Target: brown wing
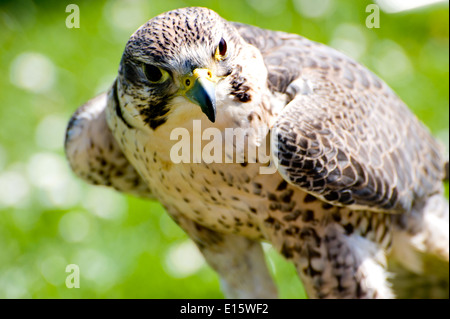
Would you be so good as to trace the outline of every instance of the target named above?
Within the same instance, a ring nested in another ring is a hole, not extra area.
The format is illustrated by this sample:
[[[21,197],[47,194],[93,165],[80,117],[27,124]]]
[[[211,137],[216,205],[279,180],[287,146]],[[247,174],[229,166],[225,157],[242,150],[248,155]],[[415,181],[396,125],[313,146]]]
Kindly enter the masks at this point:
[[[336,50],[295,35],[259,29],[255,27],[235,24],[239,31],[248,42],[260,48],[269,72],[269,86],[272,90],[288,94],[290,101],[276,120],[272,132],[272,146],[279,171],[287,181],[331,203],[341,205],[352,205],[375,210],[390,210],[405,211],[421,199],[441,191],[444,174],[444,163],[439,146],[429,132],[386,84],[364,67]]]

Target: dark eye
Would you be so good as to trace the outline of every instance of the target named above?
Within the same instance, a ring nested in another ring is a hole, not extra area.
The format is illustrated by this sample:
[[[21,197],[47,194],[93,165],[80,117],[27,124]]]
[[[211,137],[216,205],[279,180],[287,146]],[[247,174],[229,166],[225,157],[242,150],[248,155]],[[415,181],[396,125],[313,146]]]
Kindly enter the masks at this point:
[[[159,82],[163,76],[163,74],[159,68],[152,65],[146,64],[144,66],[144,71],[147,78],[150,82]]]
[[[218,46],[218,52],[221,56],[225,56],[227,51],[227,45],[226,41],[222,38],[221,39]]]
[[[226,41],[222,38],[221,38],[215,52],[214,56],[216,60],[221,61],[225,58],[227,51],[227,46]]]

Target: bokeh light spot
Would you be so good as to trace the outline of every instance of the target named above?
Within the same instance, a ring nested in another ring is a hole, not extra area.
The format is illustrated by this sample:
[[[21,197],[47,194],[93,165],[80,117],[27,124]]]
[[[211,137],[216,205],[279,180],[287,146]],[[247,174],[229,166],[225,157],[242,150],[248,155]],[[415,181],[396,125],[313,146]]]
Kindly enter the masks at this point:
[[[54,85],[56,78],[56,69],[53,63],[49,58],[42,54],[34,52],[26,52],[17,56],[11,64],[10,77],[11,82],[18,87],[28,90],[34,93],[40,93],[48,91]]]
[[[68,120],[64,117],[58,115],[52,114],[44,117],[38,125],[36,130],[35,139],[37,145],[42,148],[50,150],[55,150],[62,149],[64,141],[65,130],[66,130]]]
[[[310,18],[319,18],[323,17],[329,13],[333,9],[334,5],[334,0],[317,0],[313,1],[309,0],[294,0],[293,3],[296,10],[299,14],[305,17]],[[277,1],[272,1],[275,3]]]
[[[172,245],[169,249],[165,259],[165,266],[167,272],[174,277],[181,278],[189,276],[195,273],[201,269],[205,264],[204,259],[197,247],[191,240],[186,240],[186,241]]]
[[[30,192],[30,186],[27,180],[23,174],[19,172],[13,171],[7,171],[0,174],[0,208],[5,207],[22,207],[24,203],[29,196]]]
[[[382,9],[382,10],[388,13],[394,13],[411,10],[439,3],[445,3],[449,0],[375,0]]]
[[[41,273],[47,282],[55,286],[64,285],[66,277],[68,275],[65,271],[66,265],[67,267],[67,262],[63,256],[57,255],[51,255],[42,261],[39,266]]]
[[[141,25],[142,23],[147,21],[149,17],[145,15],[148,10],[147,5],[147,1],[137,0],[119,0],[121,1],[114,0],[110,0],[106,5],[104,11],[104,15],[106,19],[111,25],[114,29],[128,32],[133,31]]]
[[[68,242],[79,242],[86,238],[89,232],[90,224],[89,220],[84,213],[78,212],[68,212],[60,219],[58,227],[60,235]]]
[[[360,25],[346,24],[340,24],[336,29],[333,34],[330,44],[333,48],[337,49],[353,58],[357,60],[363,55],[366,50],[367,41],[361,26]]]
[[[12,267],[3,271],[0,275],[0,298],[12,299],[25,298],[31,298],[31,295],[29,293],[29,285],[32,284],[25,272],[24,268],[20,267]]]
[[[374,50],[377,51],[372,55],[373,59],[373,64],[376,70],[383,79],[388,83],[393,82],[400,81],[403,79],[408,79],[411,75],[413,71],[413,68],[408,56],[400,45],[391,40],[384,40],[379,42]]]
[[[97,216],[103,219],[112,220],[120,220],[125,217],[126,213],[127,207],[126,201],[123,195],[119,193],[112,189],[109,189],[105,187],[89,187],[88,193],[83,202],[83,206],[88,210]]]
[[[31,157],[27,166],[28,174],[31,183],[44,193],[40,198],[40,201],[45,205],[51,207],[55,206],[62,208],[70,207],[79,202],[81,195],[81,191],[79,181],[74,179],[69,172],[69,167],[64,157],[50,152],[45,152],[41,153],[38,153]]]
[[[89,285],[93,285],[97,290],[102,291],[106,290],[117,283],[119,273],[116,264],[118,263],[109,257],[94,249],[88,249],[80,250],[73,259],[73,263],[79,266],[81,279],[80,282],[80,286],[83,287],[83,279],[89,280]]]

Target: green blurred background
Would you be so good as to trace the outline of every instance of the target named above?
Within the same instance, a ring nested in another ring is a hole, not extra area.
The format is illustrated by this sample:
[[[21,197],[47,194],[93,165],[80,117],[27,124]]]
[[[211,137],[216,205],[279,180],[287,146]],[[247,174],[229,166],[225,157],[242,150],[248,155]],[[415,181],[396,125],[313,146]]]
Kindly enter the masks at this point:
[[[226,19],[299,34],[335,47],[360,61],[384,79],[448,148],[449,106],[449,25],[448,2],[407,12],[391,13],[381,12],[380,29],[370,29],[365,26],[366,7],[372,1],[352,0],[257,0],[199,1],[166,0],[162,1],[0,1],[0,179],[0,298],[223,298],[217,276],[205,263],[194,246],[170,219],[159,204],[121,195],[108,189],[92,187],[83,183],[72,174],[64,158],[63,143],[65,126],[75,109],[90,98],[107,89],[114,79],[124,46],[131,33],[150,18],[167,10],[188,6],[206,6],[216,11]],[[284,261],[269,245],[265,245],[268,264],[280,288],[281,298],[306,297],[292,265]],[[69,264],[79,264],[81,277],[80,288],[67,289],[65,268]],[[80,29],[66,29],[66,5],[76,3],[80,9]]]

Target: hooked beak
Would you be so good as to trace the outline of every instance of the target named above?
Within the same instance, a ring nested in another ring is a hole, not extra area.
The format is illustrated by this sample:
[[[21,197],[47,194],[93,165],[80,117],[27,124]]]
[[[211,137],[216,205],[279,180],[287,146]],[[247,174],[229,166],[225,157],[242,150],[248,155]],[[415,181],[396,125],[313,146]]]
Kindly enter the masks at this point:
[[[184,78],[183,82],[186,88],[185,95],[190,101],[200,106],[202,111],[208,118],[211,122],[215,123],[216,113],[216,106],[215,89],[217,80],[213,78],[212,73],[209,69],[195,69],[192,75]]]

